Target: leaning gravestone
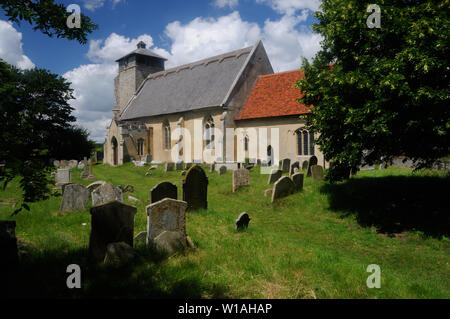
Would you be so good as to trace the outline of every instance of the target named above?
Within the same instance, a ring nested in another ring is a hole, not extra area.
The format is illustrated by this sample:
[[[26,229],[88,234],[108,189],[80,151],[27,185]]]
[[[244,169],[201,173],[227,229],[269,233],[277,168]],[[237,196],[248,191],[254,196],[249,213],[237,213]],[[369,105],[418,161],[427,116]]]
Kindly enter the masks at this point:
[[[8,275],[12,272],[17,271],[19,266],[18,252],[16,234],[15,236],[16,221],[0,221],[0,278],[3,285],[4,281],[9,279]],[[0,296],[3,292],[3,288],[0,284]]]
[[[96,188],[92,193],[92,205],[95,206],[101,205],[112,201],[116,201],[123,202],[123,194],[120,188],[114,186],[114,185],[107,183],[104,184]]]
[[[307,171],[307,175],[305,176],[310,177],[311,177],[311,167],[315,165],[317,165],[318,161],[316,156],[313,155],[309,160],[308,163]]]
[[[311,168],[311,175],[313,180],[323,180],[324,176],[324,171],[322,166],[318,165],[313,165]]]
[[[57,187],[61,187],[63,185],[71,183],[71,170],[68,168],[63,168],[57,170],[55,178],[56,184]]]
[[[90,209],[91,217],[91,230],[89,242],[89,252],[90,260],[94,262],[102,262],[105,257],[107,245],[113,243],[124,242],[133,248],[134,222],[134,217],[137,211],[136,207],[130,206],[117,201],[113,201],[99,206],[95,206]]]
[[[187,203],[183,201],[180,201],[169,198],[165,198],[146,207],[147,217],[147,245],[155,238],[164,231],[174,231],[179,232],[185,236],[186,236],[186,215]]]
[[[61,201],[60,211],[64,213],[66,212],[81,211],[85,210],[88,204],[90,194],[88,190],[85,186],[79,184],[73,183],[71,184],[67,184],[62,186],[62,203]]]
[[[291,163],[290,159],[286,159],[288,158],[282,160],[282,171],[283,173],[287,173],[289,172],[290,164]]]
[[[273,169],[270,174],[268,179],[268,183],[266,184],[271,184],[275,183],[278,179],[280,179],[282,175],[282,171],[277,169]]]
[[[285,197],[290,195],[294,192],[295,188],[294,182],[289,178],[289,177],[285,176],[279,179],[274,185],[272,195],[272,203],[276,200],[280,198]]]
[[[226,173],[227,169],[227,167],[225,166],[221,166],[219,169],[219,175],[222,175]]]
[[[95,182],[94,182],[88,185],[87,188],[90,194],[99,187],[107,183],[104,181],[97,181]]]
[[[250,185],[250,171],[244,168],[242,168],[237,170],[233,170],[232,181],[232,193],[236,192],[239,188]]]
[[[150,191],[150,195],[151,203],[155,203],[165,198],[170,198],[176,200],[177,200],[177,195],[178,193],[177,186],[172,183],[168,182],[162,182],[154,186]]]
[[[183,189],[183,201],[187,201],[187,210],[206,209],[207,207],[207,197],[208,179],[203,169],[197,165],[193,165],[187,172],[184,180],[182,185]]]
[[[300,163],[297,161],[295,162],[290,165],[289,176],[292,176],[294,173],[295,168],[299,169],[300,167]]]
[[[250,221],[251,220],[249,216],[246,212],[242,212],[235,221],[237,231],[238,230],[242,230],[247,229]]]
[[[155,238],[154,238],[152,242],[157,251],[171,256],[176,253],[184,251],[188,246],[188,239],[185,235],[180,232],[176,231],[164,231],[160,234]]]
[[[300,191],[303,189],[304,175],[303,173],[294,173],[291,178],[295,186],[295,191]]]
[[[176,170],[175,169],[175,163],[171,162],[167,162],[165,165],[165,172],[172,171]]]

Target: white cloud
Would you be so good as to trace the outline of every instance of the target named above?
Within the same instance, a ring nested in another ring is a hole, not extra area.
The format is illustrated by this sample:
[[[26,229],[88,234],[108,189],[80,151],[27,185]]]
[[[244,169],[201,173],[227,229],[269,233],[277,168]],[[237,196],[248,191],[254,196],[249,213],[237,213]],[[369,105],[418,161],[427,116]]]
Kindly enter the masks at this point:
[[[104,5],[107,0],[83,0],[84,4],[84,8],[85,8],[90,11],[94,11],[104,6]],[[112,8],[114,9],[117,4],[123,1],[124,0],[110,0],[112,3]]]
[[[11,22],[0,20],[0,58],[9,63],[21,69],[29,69],[35,67],[34,63],[23,53],[22,33],[18,32],[13,26]]]
[[[320,4],[320,0],[256,0],[257,3],[266,4],[279,13],[284,14],[293,15],[296,11],[304,9],[308,9],[314,11],[318,11]]]
[[[215,0],[213,4],[218,7],[221,8],[223,8],[227,6],[231,8],[232,8],[236,7],[239,3],[239,1],[237,0]]]

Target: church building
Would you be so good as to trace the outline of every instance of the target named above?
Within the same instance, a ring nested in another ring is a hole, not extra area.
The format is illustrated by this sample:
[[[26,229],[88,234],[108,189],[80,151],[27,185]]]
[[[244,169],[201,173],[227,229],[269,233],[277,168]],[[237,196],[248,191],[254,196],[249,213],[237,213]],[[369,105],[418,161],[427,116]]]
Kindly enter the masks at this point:
[[[104,147],[104,163],[116,166],[131,160],[153,162],[199,162],[234,163],[246,160],[273,163],[275,159],[305,160],[314,155],[322,162],[324,157],[314,145],[314,135],[304,129],[305,121],[298,117],[309,112],[309,108],[295,100],[301,96],[300,90],[291,86],[304,75],[298,70],[274,74],[272,67],[262,42],[258,42],[253,46],[166,70],[164,66],[166,59],[147,49],[145,43],[140,42],[136,50],[117,60],[120,72],[115,79],[115,102],[112,121],[107,131]]]

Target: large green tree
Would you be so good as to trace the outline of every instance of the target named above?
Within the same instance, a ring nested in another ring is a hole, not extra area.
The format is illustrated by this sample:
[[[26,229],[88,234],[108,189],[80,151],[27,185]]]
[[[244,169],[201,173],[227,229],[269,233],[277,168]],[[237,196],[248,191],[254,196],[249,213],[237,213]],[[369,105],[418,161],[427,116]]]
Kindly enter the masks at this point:
[[[37,30],[51,37],[55,36],[59,38],[66,38],[69,40],[75,40],[83,44],[87,43],[87,35],[99,27],[89,19],[91,18],[80,13],[80,28],[71,28],[67,25],[67,21],[73,12],[67,12],[67,8],[62,4],[55,3],[53,0],[39,0],[35,1],[27,0],[0,0],[0,6],[3,10],[5,15],[12,21],[18,24],[23,21],[27,22],[32,25],[34,30]]]
[[[302,68],[306,77],[295,85],[307,94],[299,101],[315,107],[307,118],[310,128],[321,134],[317,141],[327,160],[333,162],[327,177],[332,181],[344,179],[362,163],[373,164],[382,158],[388,162],[395,156],[405,156],[415,161],[416,168],[429,167],[439,158],[449,154],[450,107],[450,68],[449,59],[450,37],[450,0],[439,1],[423,0],[410,1],[402,0],[323,0],[320,12],[314,13],[318,23],[313,24],[313,30],[323,36],[322,48],[310,64],[305,59]],[[370,3],[379,4],[381,21],[380,28],[368,28],[367,21],[372,12],[366,12]]]
[[[75,119],[72,115],[73,108],[69,105],[69,101],[73,98],[70,83],[63,78],[48,71],[36,68],[29,70],[22,71],[0,60],[0,121],[1,125],[0,148],[0,162],[5,165],[4,173],[0,178],[4,188],[14,177],[19,177],[21,187],[23,191],[23,203],[14,213],[18,212],[23,208],[28,208],[27,203],[33,202],[48,198],[51,194],[51,182],[49,173],[52,168],[50,158],[62,158],[62,153],[70,149],[70,154],[77,158],[90,154],[95,144],[89,141],[85,130],[71,126]]]

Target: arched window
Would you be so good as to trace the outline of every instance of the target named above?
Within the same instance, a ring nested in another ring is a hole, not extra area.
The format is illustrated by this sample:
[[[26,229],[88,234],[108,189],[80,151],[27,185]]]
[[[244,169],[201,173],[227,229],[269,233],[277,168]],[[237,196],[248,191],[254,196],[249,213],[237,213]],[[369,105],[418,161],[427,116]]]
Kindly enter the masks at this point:
[[[206,118],[205,119],[204,123],[205,137],[205,144],[207,149],[215,149],[215,126],[213,118],[210,116]]]
[[[138,138],[137,145],[137,150],[138,156],[143,156],[144,154],[144,139],[140,138],[139,140]]]
[[[163,125],[164,137],[164,149],[171,149],[171,134],[170,125],[168,121],[166,120]]]
[[[315,155],[314,143],[315,141],[314,133],[313,132],[309,132],[305,130],[300,130],[300,129],[296,131],[297,141],[297,155],[301,156],[302,155],[308,155],[310,156]]]

